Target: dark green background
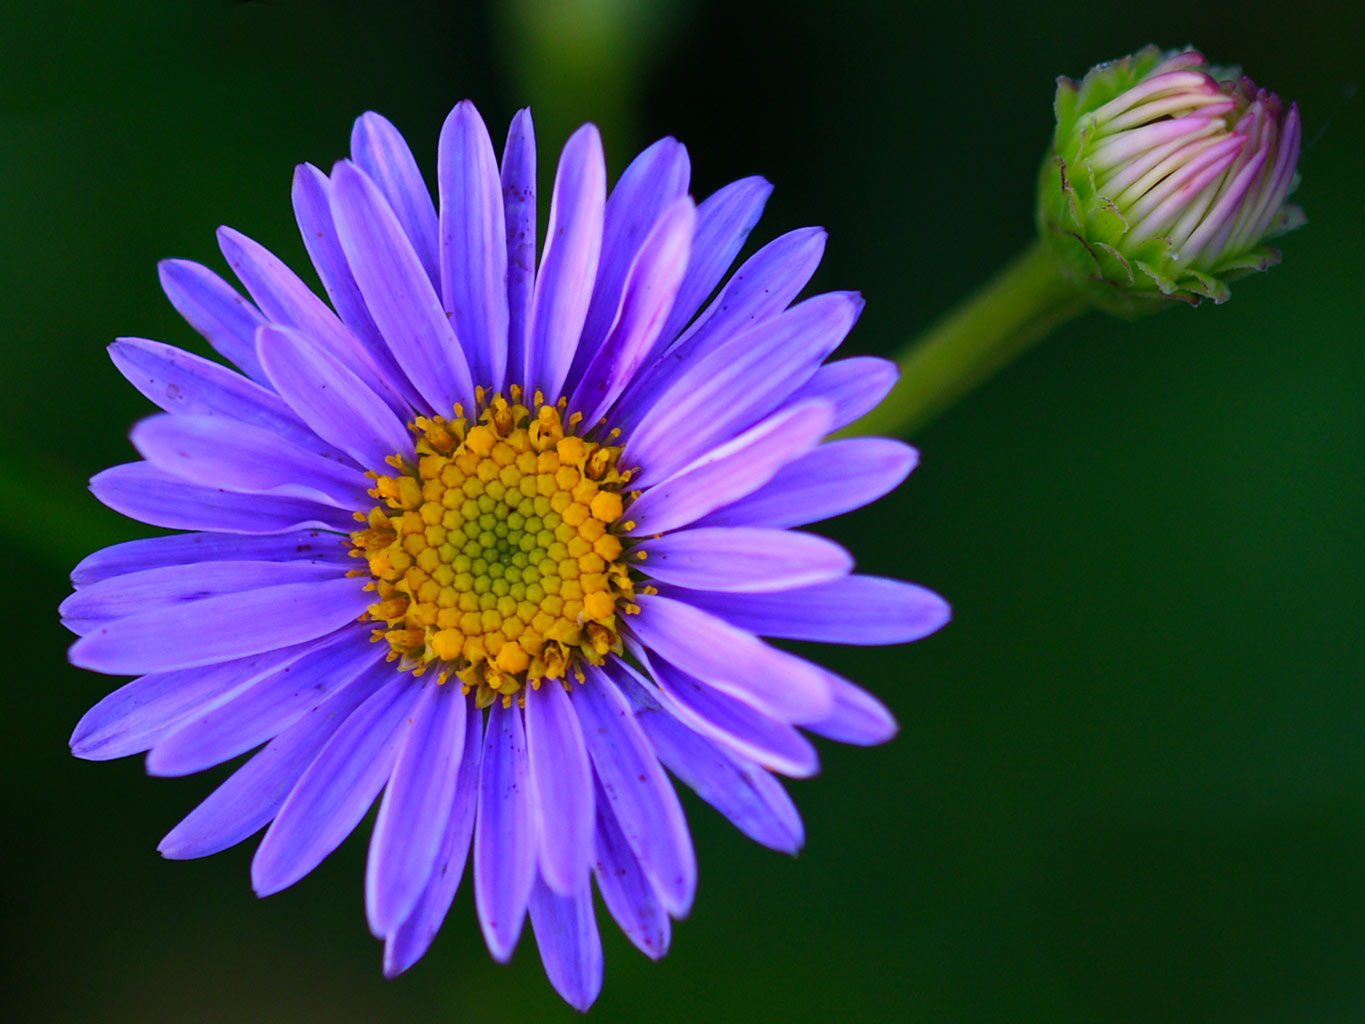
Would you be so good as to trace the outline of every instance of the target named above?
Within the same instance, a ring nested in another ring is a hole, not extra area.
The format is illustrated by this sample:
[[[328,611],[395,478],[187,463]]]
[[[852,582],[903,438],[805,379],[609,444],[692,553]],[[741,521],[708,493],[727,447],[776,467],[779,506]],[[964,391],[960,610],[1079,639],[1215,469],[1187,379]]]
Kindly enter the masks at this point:
[[[1361,100],[1353,100],[1365,27],[1358,4],[1220,4],[893,5],[882,2],[571,4],[197,2],[34,4],[10,0],[0,10],[0,325],[6,381],[0,424],[9,635],[3,720],[6,1017],[42,1021],[511,1021],[571,1019],[544,979],[528,932],[510,969],[488,961],[465,889],[432,952],[405,978],[385,983],[362,914],[363,843],[356,838],[295,889],[258,903],[247,884],[250,844],[199,863],[162,862],[155,841],[212,786],[212,779],[147,780],[137,759],[96,765],[70,759],[64,742],[81,712],[115,682],[67,668],[55,612],[69,567],[90,547],[139,534],[84,494],[82,479],[131,455],[124,434],[148,406],[109,366],[102,347],[119,334],[203,347],[158,293],[155,260],[178,255],[220,266],[212,229],[227,222],[303,266],[287,195],[293,163],[344,156],[351,119],[368,108],[390,116],[431,173],[440,121],[456,99],[474,97],[499,140],[516,106],[534,104],[544,168],[576,122],[601,123],[615,175],[631,152],[665,132],[689,144],[698,195],[738,176],[762,172],[778,187],[756,238],[816,222],[832,233],[818,288],[861,288],[869,305],[846,350],[890,353],[1028,240],[1034,167],[1049,134],[1052,79],[1149,43],[1195,43],[1302,105],[1307,134],[1299,196],[1310,225],[1284,241],[1284,266],[1234,286],[1233,302],[1125,325],[1093,314],[1071,325],[917,436],[924,464],[895,496],[828,527],[869,571],[922,581],[954,602],[955,622],[919,645],[821,655],[883,696],[904,725],[894,744],[868,751],[825,744],[823,774],[791,787],[808,823],[808,849],[795,861],[753,846],[697,801],[687,802],[700,862],[700,895],[663,963],[650,964],[604,923],[607,971],[595,1021],[1365,1021],[1365,660],[1362,656],[1365,357]]]

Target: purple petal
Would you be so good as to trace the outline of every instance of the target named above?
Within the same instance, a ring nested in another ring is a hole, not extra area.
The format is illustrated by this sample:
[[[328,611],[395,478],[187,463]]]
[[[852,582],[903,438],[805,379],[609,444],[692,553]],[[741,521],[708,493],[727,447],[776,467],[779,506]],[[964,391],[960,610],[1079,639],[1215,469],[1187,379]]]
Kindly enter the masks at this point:
[[[396,929],[387,935],[384,950],[384,975],[390,978],[400,974],[417,961],[428,949],[447,913],[463,874],[474,824],[480,755],[483,743],[483,715],[471,701],[465,701],[466,709],[463,750],[457,772],[454,800],[434,869],[411,915]]]
[[[599,783],[595,785],[596,794],[596,859],[594,870],[603,901],[626,937],[647,956],[657,960],[667,952],[671,934],[670,919],[620,828]]]
[[[690,174],[690,164],[685,147],[674,138],[664,138],[642,151],[623,172],[607,199],[604,214],[602,252],[591,301],[568,382],[571,387],[580,382],[587,367],[609,335],[617,319],[627,280],[644,242],[666,210],[686,195]]]
[[[802,289],[821,259],[826,236],[822,229],[804,229],[776,238],[743,264],[711,304],[653,366],[643,372],[622,403],[617,424],[629,434],[683,374],[687,373],[702,359],[735,336],[768,321],[780,314]]]
[[[770,637],[858,645],[898,644],[918,640],[940,629],[952,615],[948,604],[935,593],[917,585],[873,576],[853,575],[836,581],[778,593],[741,595],[687,590],[685,600],[722,618],[739,629]],[[819,720],[816,715],[796,720]]]
[[[821,398],[833,403],[835,411],[835,421],[830,429],[837,430],[857,420],[878,405],[896,383],[900,371],[893,362],[876,357],[865,356],[845,359],[820,367],[808,381],[793,393],[791,401]]]
[[[307,162],[296,166],[291,191],[291,199],[302,241],[313,265],[339,317],[355,336],[374,352],[376,343],[382,348],[382,338],[365,304],[340,245],[331,211],[331,182],[320,169]]]
[[[801,587],[836,579],[850,572],[854,563],[850,554],[832,541],[810,534],[793,531],[743,527],[700,527],[680,530],[639,544],[638,551],[648,556],[642,568],[650,578],[680,587],[741,593],[766,592]]]
[[[184,722],[152,748],[147,759],[147,773],[159,776],[178,776],[194,773],[236,757],[277,735],[379,659],[387,647],[369,643],[369,627],[358,624],[338,631],[295,661],[265,676],[218,706]]]
[[[820,669],[801,659],[760,642],[756,637],[693,605],[690,598],[685,602],[660,595],[640,597],[641,613],[629,619],[629,626],[646,647],[684,671],[784,721],[818,719],[829,712],[832,702],[827,681]],[[732,596],[737,605],[755,599],[754,595]]]
[[[696,228],[688,267],[661,337],[670,342],[675,339],[721,280],[761,216],[763,208],[772,191],[772,186],[762,178],[754,176],[733,182],[716,191],[698,206]]]
[[[355,166],[341,161],[333,171],[332,210],[342,248],[368,307],[397,363],[433,411],[448,414],[458,402],[473,410],[473,389],[469,369],[433,284],[419,261],[407,236],[373,182]]]
[[[686,724],[711,739],[729,747],[741,756],[771,769],[793,777],[810,777],[819,771],[819,761],[814,747],[789,725],[776,721],[745,703],[707,685],[656,656],[647,663],[667,703],[666,709]]]
[[[692,364],[690,370],[679,375],[631,433],[630,451],[642,468],[638,483],[646,483],[667,477],[710,448],[731,438],[770,412],[811,375],[822,360],[845,338],[863,306],[860,297],[847,293],[828,293],[805,301],[776,318],[735,337]]]
[[[209,709],[263,676],[287,665],[309,649],[309,644],[289,649],[272,651],[207,667],[141,676],[104,697],[81,718],[69,740],[73,755],[88,760],[108,760],[146,751],[194,715]]]
[[[186,530],[204,530],[238,534],[264,534],[307,529],[320,529],[345,533],[355,528],[352,516],[333,507],[303,499],[240,494],[189,484],[144,462],[117,465],[98,474],[90,480],[90,491],[106,506],[129,517],[154,526]]]
[[[221,417],[265,429],[319,454],[335,454],[301,422],[285,401],[272,391],[223,366],[167,345],[136,338],[121,338],[109,347],[110,356],[118,369],[141,393],[167,412],[186,415]]]
[[[531,788],[530,808],[535,819],[540,872],[546,884],[558,893],[569,894],[585,887],[593,848],[592,776],[585,744],[567,692],[556,680],[547,680],[526,694],[525,717]]]
[[[300,334],[283,328],[262,328],[258,342],[262,363],[281,393],[297,413],[316,432],[368,469],[382,469],[388,456],[412,451],[412,435],[379,396],[331,355]]]
[[[351,565],[348,553],[349,544],[335,534],[313,530],[279,535],[248,536],[213,533],[192,533],[134,540],[110,546],[90,554],[72,570],[71,579],[74,586],[80,588],[132,572],[176,565],[217,561],[298,561],[317,565],[326,563],[341,566]]]
[[[746,261],[726,283],[722,291],[691,328],[679,338],[675,351],[696,359],[724,343],[728,338],[777,316],[791,304],[810,280],[823,257],[827,236],[823,228],[805,228],[789,232],[769,242]]]
[[[747,526],[792,527],[826,519],[870,503],[898,486],[918,462],[918,452],[901,442],[880,437],[831,441],[782,467],[763,488],[726,507],[720,508],[702,522],[707,526]]]
[[[158,263],[159,276],[165,294],[181,316],[221,354],[254,380],[264,383],[266,378],[255,354],[255,331],[267,321],[254,306],[214,273],[198,263],[175,259]]]
[[[329,307],[280,260],[259,244],[229,228],[223,227],[218,232],[220,247],[227,261],[271,324],[294,329],[362,379],[375,381],[375,386],[394,409],[403,410],[403,400],[383,379],[367,348],[346,328]]]
[[[457,685],[428,685],[416,709],[378,813],[371,839],[365,881],[367,914],[372,932],[378,936],[389,935],[409,916],[432,876],[455,802],[458,767],[463,750],[468,701]]]
[[[599,994],[602,981],[603,959],[594,913],[590,886],[581,886],[576,893],[560,896],[539,879],[531,894],[529,908],[532,925],[546,974],[555,990],[575,1009],[585,1013]]]
[[[629,519],[636,524],[635,535],[663,533],[688,524],[765,486],[783,466],[811,449],[829,429],[830,411],[826,403],[813,401],[777,413],[693,462],[675,475],[647,490],[630,505]]]
[[[684,196],[666,210],[640,248],[622,287],[617,318],[580,379],[568,407],[583,412],[586,423],[597,423],[641,367],[656,354],[661,331],[686,267],[695,221],[695,208],[690,197]]]
[[[508,302],[508,247],[499,170],[486,125],[471,102],[465,99],[452,110],[442,128],[438,152],[438,182],[440,197],[440,282],[445,305],[476,382],[495,391],[502,389],[507,362]]]
[[[740,831],[762,845],[794,855],[804,843],[804,831],[798,811],[779,782],[761,767],[732,754],[664,711],[636,675],[624,672],[618,677],[636,709],[637,719],[663,764],[682,782],[734,824]]]
[[[507,375],[513,382],[523,382],[530,376],[526,345],[531,316],[532,295],[535,283],[536,231],[536,160],[534,130],[529,110],[523,108],[513,117],[505,144],[501,173],[506,239],[508,276],[507,280],[508,326]]]
[[[225,594],[183,604],[172,618],[158,608],[101,625],[70,648],[69,659],[76,666],[112,674],[132,674],[189,668],[265,652],[320,637],[356,619],[372,600],[355,579],[286,584]]]
[[[477,820],[474,842],[474,890],[476,909],[490,954],[501,963],[510,959],[520,935],[527,903],[535,877],[536,838],[531,808],[531,786],[521,710],[514,705],[505,709],[498,700],[489,711],[478,785],[479,790]]]
[[[223,418],[161,414],[139,422],[129,434],[133,445],[148,462],[168,473],[195,484],[240,492],[288,496],[323,502],[350,511],[366,504],[367,479],[351,460],[342,456],[343,462],[317,455],[268,431],[240,423],[225,431]]]
[[[157,849],[167,859],[188,859],[211,855],[242,841],[269,823],[321,749],[347,719],[380,686],[393,681],[393,667],[382,662],[333,693],[298,720],[241,767],[163,838]]]
[[[803,847],[805,835],[799,812],[780,782],[761,766],[729,754],[679,724],[666,738],[657,738],[664,730],[652,730],[650,736],[658,745],[660,758],[673,774],[749,838],[771,849],[794,855]]]
[[[363,349],[371,365],[376,368],[376,387],[381,380],[392,390],[381,387],[387,402],[395,392],[409,405],[419,401],[416,393],[394,359],[364,301],[341,246],[331,210],[331,183],[323,172],[309,164],[301,164],[296,169],[292,193],[295,214],[306,249],[329,297],[340,318]]]
[[[696,863],[685,819],[674,791],[611,676],[598,667],[588,666],[586,683],[573,691],[573,702],[601,789],[632,849],[671,915],[684,917],[691,905],[696,880]]]
[[[576,131],[567,142],[559,160],[551,203],[545,247],[535,287],[527,355],[528,364],[525,384],[529,392],[540,388],[551,402],[561,393],[581,335],[592,293],[602,246],[606,171],[599,132],[589,123]]]
[[[802,728],[836,741],[864,746],[877,745],[888,741],[895,736],[899,728],[893,716],[880,701],[856,685],[832,673],[827,673],[835,704],[829,715],[817,721],[801,723]]]
[[[408,718],[423,688],[410,676],[390,670],[390,680],[353,712],[324,746],[288,795],[257,850],[251,868],[253,887],[259,897],[270,895],[290,886],[309,873],[346,838],[369,809],[389,777],[399,746],[409,730]]]
[[[388,120],[375,112],[367,112],[355,121],[351,138],[352,161],[372,180],[394,214],[434,287],[439,281],[439,266],[437,256],[437,215],[431,196],[408,146],[402,136]]]
[[[64,624],[74,632],[86,633],[106,622],[152,611],[164,616],[179,616],[189,603],[222,595],[287,584],[319,583],[344,576],[345,568],[334,564],[299,561],[220,561],[204,564],[192,563],[154,568],[133,572],[78,590],[63,601],[59,608]]]

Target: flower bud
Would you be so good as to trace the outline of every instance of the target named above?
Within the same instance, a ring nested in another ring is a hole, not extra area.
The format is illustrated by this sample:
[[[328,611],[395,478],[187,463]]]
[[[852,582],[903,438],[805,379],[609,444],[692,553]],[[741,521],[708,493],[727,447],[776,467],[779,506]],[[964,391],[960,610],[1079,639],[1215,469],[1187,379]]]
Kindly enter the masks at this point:
[[[1060,77],[1055,102],[1057,130],[1039,179],[1038,229],[1064,275],[1103,308],[1131,315],[1158,309],[1171,299],[1196,305],[1203,297],[1221,303],[1231,295],[1227,281],[1279,262],[1279,252],[1264,242],[1305,222],[1301,209],[1285,201],[1297,183],[1296,167],[1301,135],[1298,108],[1257,86],[1237,70],[1212,67],[1193,50],[1164,52],[1151,45],[1133,55],[1092,69],[1079,83]]]

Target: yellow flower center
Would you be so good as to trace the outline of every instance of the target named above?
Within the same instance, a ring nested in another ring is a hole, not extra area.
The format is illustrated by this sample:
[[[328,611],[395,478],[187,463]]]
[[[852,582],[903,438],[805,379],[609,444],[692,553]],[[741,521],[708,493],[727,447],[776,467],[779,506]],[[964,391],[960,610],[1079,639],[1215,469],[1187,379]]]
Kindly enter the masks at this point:
[[[621,493],[630,473],[617,468],[622,447],[577,436],[578,414],[564,420],[565,401],[547,405],[538,391],[529,404],[521,404],[521,391],[513,386],[510,400],[493,395],[472,424],[457,406],[452,419],[419,417],[414,423],[416,464],[396,454],[388,459],[395,475],[370,474],[376,485],[368,492],[380,503],[355,517],[367,527],[351,534],[353,556],[366,558],[376,601],[366,615],[384,626],[371,634],[390,645],[389,659],[418,675],[435,666],[440,684],[454,675],[482,708],[501,696],[506,704],[526,685],[537,687],[544,678],[567,681],[578,657],[598,665],[609,652],[622,652],[617,615],[638,612],[618,530],[632,525],[620,522],[628,495]]]

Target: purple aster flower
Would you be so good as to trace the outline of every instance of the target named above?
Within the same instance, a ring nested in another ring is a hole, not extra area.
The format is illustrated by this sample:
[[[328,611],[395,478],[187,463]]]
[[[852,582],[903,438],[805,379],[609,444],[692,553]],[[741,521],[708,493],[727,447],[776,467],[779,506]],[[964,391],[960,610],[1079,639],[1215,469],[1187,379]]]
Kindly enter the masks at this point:
[[[96,761],[146,751],[149,773],[177,777],[257,751],[161,841],[167,858],[204,857],[266,830],[251,864],[254,889],[263,897],[298,882],[350,833],[382,792],[365,875],[366,912],[390,976],[406,969],[429,948],[470,858],[475,905],[490,953],[509,959],[528,913],[550,983],[579,1010],[595,1000],[603,970],[591,886],[633,944],[657,958],[692,901],[696,873],[689,833],[666,768],[760,844],[795,853],[804,837],[797,812],[772,773],[802,778],[817,771],[817,753],[801,731],[861,745],[888,740],[896,725],[879,702],[849,682],[758,637],[858,644],[901,643],[932,633],[949,617],[942,599],[915,585],[854,574],[847,551],[798,527],[858,507],[897,486],[916,462],[913,449],[890,439],[821,440],[871,408],[893,383],[892,365],[869,357],[822,365],[856,321],[862,302],[854,293],[826,293],[792,304],[821,259],[824,232],[796,230],[764,246],[724,281],[771,189],[758,177],[738,181],[694,204],[684,146],[661,139],[630,164],[608,196],[599,133],[589,124],[569,138],[556,171],[544,249],[537,264],[535,147],[528,112],[514,118],[500,165],[480,115],[465,101],[446,120],[439,143],[436,205],[397,130],[374,113],[357,120],[350,161],[297,169],[292,196],[299,226],[330,307],[264,247],[223,227],[221,249],[252,301],[203,266],[178,259],[161,264],[161,281],[174,307],[240,372],[151,340],[121,339],[110,348],[119,371],[165,412],[138,423],[131,437],[143,460],[98,473],[90,486],[105,505],[151,525],[189,532],[114,545],[83,560],[62,609],[76,666],[138,677],[97,704],[74,730],[73,753]]]

